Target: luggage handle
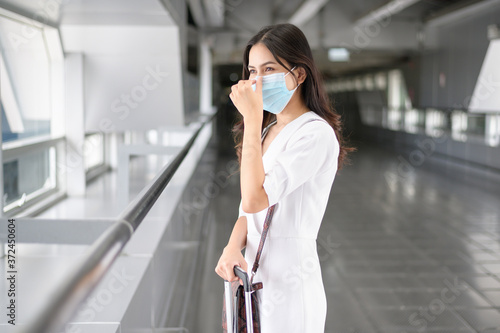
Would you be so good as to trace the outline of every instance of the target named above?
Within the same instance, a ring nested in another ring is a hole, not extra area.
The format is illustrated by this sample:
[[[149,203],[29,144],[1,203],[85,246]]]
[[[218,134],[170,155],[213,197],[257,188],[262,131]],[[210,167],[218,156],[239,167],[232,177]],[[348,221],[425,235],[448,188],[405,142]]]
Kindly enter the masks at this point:
[[[238,266],[234,266],[233,270],[235,275],[242,280],[245,294],[245,300],[247,333],[253,333],[253,319],[251,301],[251,294],[253,291],[253,278],[257,271],[265,240],[269,229],[276,205],[276,203],[268,208],[258,249],[254,264],[252,268],[252,277],[249,279],[248,273]],[[231,282],[224,280],[226,293],[226,313],[228,333],[232,333],[237,331],[236,326],[236,321],[232,319],[236,317],[236,305],[231,298],[227,296],[230,294],[231,286]],[[230,315],[230,303],[234,308],[234,317]],[[262,288],[262,284],[261,282],[257,288],[258,289]]]
[[[234,266],[233,270],[236,277],[240,278],[243,282],[244,291],[247,292],[253,291],[250,285],[250,281],[248,277],[248,273],[238,266]],[[231,282],[224,279],[225,287],[226,288],[228,288],[231,284]]]
[[[243,281],[243,285],[245,293],[246,292],[251,292],[252,290],[250,283],[250,281],[248,277],[248,273],[238,266],[234,266],[234,274]]]
[[[243,288],[245,293],[246,323],[247,329],[247,333],[253,333],[253,327],[251,299],[252,288],[250,282],[248,275],[242,268],[238,266],[234,266],[234,274],[243,281]],[[231,296],[231,282],[224,280],[225,290],[226,300],[225,298],[226,305],[226,309],[227,329],[228,333],[236,332],[236,328],[233,326],[236,324],[231,313],[231,303],[234,308],[235,313],[234,314],[236,317],[236,307],[237,305],[232,302]]]
[[[245,293],[246,322],[247,328],[247,333],[253,333],[253,325],[252,314],[251,297],[252,289],[250,281],[248,277],[248,273],[238,266],[234,266],[234,272],[236,276],[240,278],[243,282],[243,286]]]
[[[235,328],[236,323],[234,320],[237,315],[237,311],[235,302],[232,298],[232,286],[230,281],[224,280],[225,294],[226,311],[227,329],[227,333],[236,333],[237,331],[236,326]],[[248,274],[242,269],[238,266],[234,266],[233,270],[235,275],[243,281],[244,290],[246,296],[250,291],[250,283],[248,278]]]

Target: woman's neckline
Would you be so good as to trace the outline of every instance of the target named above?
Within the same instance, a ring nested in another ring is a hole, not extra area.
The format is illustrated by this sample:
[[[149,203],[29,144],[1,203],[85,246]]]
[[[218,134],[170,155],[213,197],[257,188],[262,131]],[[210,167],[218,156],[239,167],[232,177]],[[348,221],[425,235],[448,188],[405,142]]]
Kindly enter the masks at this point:
[[[262,156],[263,157],[265,156],[273,144],[283,131],[289,125],[306,114],[313,112],[314,111],[310,111],[306,112],[297,117],[285,125],[278,133],[269,145],[266,150]],[[270,128],[277,123],[277,119],[276,119],[268,125],[264,130],[264,132],[261,140],[261,144],[262,144]]]
[[[302,117],[302,116],[311,112],[314,112],[310,110],[310,111],[305,112],[300,115],[292,120],[284,126],[278,134],[290,124],[294,122],[296,120]],[[268,130],[277,123],[277,119],[274,120],[274,121],[267,125],[265,129],[264,130],[264,135],[263,139],[267,134]]]

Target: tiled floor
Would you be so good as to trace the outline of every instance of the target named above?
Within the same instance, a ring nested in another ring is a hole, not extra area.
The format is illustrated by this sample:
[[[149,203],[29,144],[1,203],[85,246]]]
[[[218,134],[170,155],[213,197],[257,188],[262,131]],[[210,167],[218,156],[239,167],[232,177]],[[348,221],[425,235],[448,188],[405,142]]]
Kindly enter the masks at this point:
[[[402,171],[401,161],[406,155],[359,143],[359,151],[352,157],[352,165],[339,172],[335,181],[318,240],[318,247],[328,302],[327,332],[341,333],[466,332],[500,332],[500,176],[478,172],[437,158],[427,159],[423,165]],[[196,332],[220,332],[222,281],[216,276],[214,269],[220,254],[227,241],[236,217],[240,197],[238,176],[234,176],[211,203],[210,215],[213,220],[209,231],[200,301],[197,310],[198,320]],[[216,170],[224,170],[233,156],[219,156]]]

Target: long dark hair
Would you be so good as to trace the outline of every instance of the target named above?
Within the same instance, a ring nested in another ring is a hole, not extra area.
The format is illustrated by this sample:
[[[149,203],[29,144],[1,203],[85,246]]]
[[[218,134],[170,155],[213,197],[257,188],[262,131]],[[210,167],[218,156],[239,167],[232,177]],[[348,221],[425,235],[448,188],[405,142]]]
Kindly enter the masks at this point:
[[[314,62],[311,50],[308,42],[302,31],[294,25],[290,24],[278,24],[262,28],[254,37],[252,37],[244,50],[243,61],[243,79],[248,80],[250,74],[248,68],[250,49],[256,44],[261,43],[265,45],[273,55],[277,62],[289,71],[295,66],[301,67],[305,70],[307,75],[305,80],[298,89],[301,93],[307,107],[327,121],[331,125],[334,130],[340,145],[340,153],[338,159],[338,170],[347,162],[347,154],[355,149],[351,147],[347,147],[344,137],[342,135],[342,124],[340,115],[335,112],[324,87],[322,77]],[[241,156],[244,125],[243,118],[233,126],[232,131],[239,163],[241,164]],[[263,129],[276,119],[276,115],[263,110],[264,113],[262,127]],[[286,60],[291,67],[287,67],[279,58]],[[294,72],[289,73],[295,76]]]

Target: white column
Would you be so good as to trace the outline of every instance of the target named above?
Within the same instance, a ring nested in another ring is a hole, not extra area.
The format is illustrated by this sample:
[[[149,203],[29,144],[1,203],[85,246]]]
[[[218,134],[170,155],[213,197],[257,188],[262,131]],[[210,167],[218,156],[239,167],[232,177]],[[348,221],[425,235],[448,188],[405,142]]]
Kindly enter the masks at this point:
[[[85,136],[84,121],[84,61],[83,54],[79,53],[66,54],[65,65],[65,88],[66,138],[67,142],[66,151],[66,163],[64,166],[64,171],[66,178],[67,194],[70,196],[80,196],[85,194],[86,184],[86,178],[84,161],[85,157],[83,152]]]
[[[213,107],[212,102],[212,61],[211,46],[213,38],[210,36],[205,35],[201,37],[200,44],[200,113],[211,113]]]
[[[105,143],[105,164],[109,165],[113,170],[118,170],[118,147],[124,144],[124,135],[122,132],[116,133],[107,133]]]

